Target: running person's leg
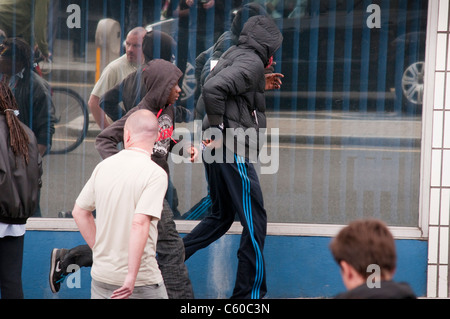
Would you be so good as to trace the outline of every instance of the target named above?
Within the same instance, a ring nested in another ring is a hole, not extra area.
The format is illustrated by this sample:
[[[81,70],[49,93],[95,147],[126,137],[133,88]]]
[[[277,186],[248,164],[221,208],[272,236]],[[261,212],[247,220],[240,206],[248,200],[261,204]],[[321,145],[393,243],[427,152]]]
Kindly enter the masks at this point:
[[[76,265],[81,268],[82,267],[91,267],[93,262],[92,253],[91,248],[87,245],[80,245],[70,249],[53,249],[51,254],[50,267],[49,281],[52,292],[55,293],[60,290],[60,284],[64,281],[65,277],[69,274],[68,267],[71,265]]]
[[[238,254],[238,266],[235,285],[232,298],[244,298],[259,299],[264,297],[267,291],[266,282],[265,262],[263,254],[267,225],[267,216],[264,207],[263,197],[257,173],[253,165],[246,159],[235,155],[235,163],[222,163],[224,171],[222,175],[226,176],[226,184],[231,195],[232,200],[243,227]]]
[[[169,298],[170,299],[193,299],[194,297],[193,291],[187,268],[185,264],[185,254],[183,241],[176,229],[176,225],[173,219],[173,214],[168,202],[164,200],[161,218],[158,223],[158,237],[156,249],[158,264],[161,271]]]
[[[228,191],[223,188],[223,182],[219,165],[223,164],[211,163],[205,166],[209,183],[209,189],[211,200],[211,213],[205,217],[203,219],[192,231],[183,238],[186,254],[186,260],[198,250],[206,247],[210,244],[218,239],[226,233],[234,221],[235,211],[231,204]]]

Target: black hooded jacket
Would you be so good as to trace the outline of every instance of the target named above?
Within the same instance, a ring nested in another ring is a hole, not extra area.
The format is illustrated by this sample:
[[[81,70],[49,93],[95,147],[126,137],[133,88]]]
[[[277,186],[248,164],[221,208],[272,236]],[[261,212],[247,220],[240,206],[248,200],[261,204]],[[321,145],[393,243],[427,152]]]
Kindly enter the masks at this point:
[[[270,59],[282,44],[283,37],[275,23],[269,18],[261,15],[252,17],[245,23],[237,45],[232,47],[223,54],[219,61],[206,80],[202,92],[208,122],[204,122],[204,129],[209,125],[214,126],[224,125],[225,129],[235,129],[224,131],[225,136],[232,133],[235,141],[233,152],[243,149],[237,144],[244,144],[246,154],[239,154],[246,157],[254,151],[258,152],[261,146],[259,142],[241,136],[248,128],[253,128],[257,131],[266,128],[265,103],[265,68],[268,64]]]
[[[252,3],[245,4],[242,8],[238,10],[232,22],[231,29],[223,33],[212,47],[202,52],[196,59],[195,76],[196,78],[198,94],[201,94],[201,89],[207,77],[210,73],[212,60],[218,61],[224,52],[225,52],[232,46],[237,44],[243,27],[245,23],[251,16],[262,15],[268,16],[263,6],[255,2],[250,2]],[[205,109],[203,100],[200,100],[200,103],[196,103],[195,110],[196,112],[195,117],[201,119],[205,116]]]

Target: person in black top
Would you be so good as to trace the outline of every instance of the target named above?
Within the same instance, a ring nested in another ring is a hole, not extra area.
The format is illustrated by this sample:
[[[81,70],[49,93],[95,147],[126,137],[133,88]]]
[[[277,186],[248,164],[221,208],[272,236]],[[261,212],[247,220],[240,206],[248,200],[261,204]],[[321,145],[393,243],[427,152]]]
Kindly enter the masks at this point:
[[[273,55],[281,46],[283,38],[276,24],[270,19],[261,15],[256,15],[247,20],[240,35],[238,42],[223,54],[206,79],[199,99],[204,101],[206,115],[203,122],[203,160],[209,164],[205,167],[212,204],[210,213],[188,234],[183,238],[187,259],[199,250],[206,247],[224,235],[238,216],[243,228],[238,255],[238,268],[232,298],[239,299],[261,299],[267,294],[265,262],[263,252],[266,233],[267,217],[258,176],[253,163],[257,162],[257,156],[261,148],[259,136],[263,135],[266,127],[265,104],[265,94],[266,87],[265,68],[270,65]]]

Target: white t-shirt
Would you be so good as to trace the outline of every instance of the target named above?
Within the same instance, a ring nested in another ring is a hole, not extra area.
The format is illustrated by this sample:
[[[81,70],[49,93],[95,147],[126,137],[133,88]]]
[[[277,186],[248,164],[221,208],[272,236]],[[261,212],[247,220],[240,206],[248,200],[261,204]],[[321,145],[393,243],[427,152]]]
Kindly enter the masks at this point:
[[[118,84],[130,74],[138,70],[138,65],[130,63],[127,59],[126,53],[120,57],[113,61],[108,64],[103,71],[99,79],[92,90],[91,94],[96,96],[100,98],[103,95],[109,90]]]
[[[24,224],[11,224],[1,223],[0,221],[0,238],[3,238],[8,236],[15,237],[19,237],[24,235],[26,231],[26,225]]]
[[[93,265],[91,271],[92,278],[103,283],[122,286],[128,271],[128,255],[130,232],[134,214],[143,214],[152,216],[148,240],[142,258],[140,267],[135,286],[142,286],[156,284],[162,282],[162,277],[156,260],[157,222],[160,218],[165,194],[167,189],[168,179],[166,172],[147,155],[138,151],[124,150],[106,159],[98,164],[76,201],[77,205],[84,209],[92,211],[96,209],[96,240],[93,250]]]

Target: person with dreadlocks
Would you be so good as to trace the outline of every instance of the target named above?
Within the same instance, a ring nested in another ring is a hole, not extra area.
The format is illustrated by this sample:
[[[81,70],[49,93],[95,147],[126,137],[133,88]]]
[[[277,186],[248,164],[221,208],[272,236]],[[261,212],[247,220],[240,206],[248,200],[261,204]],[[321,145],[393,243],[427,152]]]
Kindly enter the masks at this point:
[[[2,299],[23,299],[22,281],[21,281],[25,227],[28,218],[34,213],[39,201],[39,190],[41,186],[42,166],[42,160],[39,152],[36,138],[32,131],[19,120],[17,103],[12,92],[6,83],[0,81],[0,205],[0,291]]]

